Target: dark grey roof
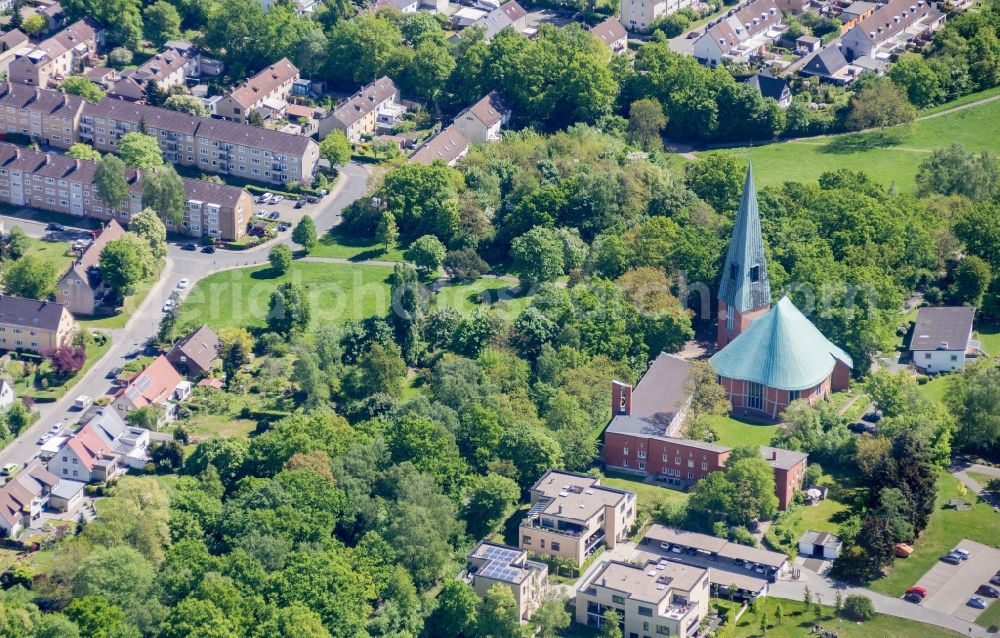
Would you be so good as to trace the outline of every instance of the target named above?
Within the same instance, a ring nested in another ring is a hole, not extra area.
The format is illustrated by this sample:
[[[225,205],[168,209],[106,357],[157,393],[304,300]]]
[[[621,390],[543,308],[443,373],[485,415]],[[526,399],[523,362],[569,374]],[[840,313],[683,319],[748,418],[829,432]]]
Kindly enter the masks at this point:
[[[42,114],[70,118],[74,117],[81,109],[84,102],[82,98],[59,91],[43,89],[15,83],[5,82],[0,82],[0,106],[7,106]]]
[[[828,532],[818,532],[813,530],[809,530],[803,534],[799,542],[833,548],[838,548],[842,545],[842,541],[836,536]]]
[[[4,295],[0,295],[0,322],[32,328],[40,328],[44,330],[55,330],[59,325],[65,306],[58,303]]]
[[[202,327],[188,335],[174,346],[174,350],[180,351],[184,356],[193,361],[204,370],[210,369],[214,361],[218,356],[220,342],[217,334],[207,325],[203,325]]]
[[[771,297],[756,193],[751,164],[748,168],[741,201],[736,217],[731,240],[723,266],[719,292],[719,298],[729,306],[743,313],[770,305]],[[755,279],[751,278],[755,267],[757,270]]]
[[[811,59],[807,62],[803,68],[803,73],[824,76],[831,76],[847,65],[846,59],[841,52],[840,47],[831,45],[814,54]]]
[[[805,461],[809,457],[806,453],[767,446],[761,446],[760,449],[762,456],[772,467],[780,469],[788,470]]]
[[[911,338],[910,351],[955,350],[966,350],[971,335],[976,308],[967,306],[957,307],[929,307],[921,308],[918,312],[916,324]]]
[[[771,98],[777,101],[781,100],[787,88],[787,83],[782,79],[773,77],[765,71],[755,75],[747,80],[747,84],[757,89],[764,98]]]

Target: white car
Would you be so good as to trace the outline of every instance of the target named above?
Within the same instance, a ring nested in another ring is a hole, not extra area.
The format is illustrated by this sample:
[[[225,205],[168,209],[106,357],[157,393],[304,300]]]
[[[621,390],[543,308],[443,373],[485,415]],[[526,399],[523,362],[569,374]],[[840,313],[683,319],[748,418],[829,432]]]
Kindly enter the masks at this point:
[[[161,310],[165,313],[170,312],[174,309],[175,305],[175,304],[172,300],[168,300],[163,306]]]
[[[281,201],[285,198],[281,195],[273,195],[271,199],[272,203],[276,203]]]
[[[186,278],[182,278],[182,279],[178,281],[177,286],[178,289],[183,289],[187,288],[189,284],[189,280]]]
[[[957,554],[963,560],[967,560],[970,556],[970,552],[967,550],[961,548],[957,548],[953,550],[952,549],[952,553]]]
[[[64,424],[63,422],[57,422],[50,428],[49,433],[54,436],[58,434],[62,431]]]
[[[44,444],[54,436],[50,433],[46,432],[41,435],[37,441],[37,444],[40,445]]]

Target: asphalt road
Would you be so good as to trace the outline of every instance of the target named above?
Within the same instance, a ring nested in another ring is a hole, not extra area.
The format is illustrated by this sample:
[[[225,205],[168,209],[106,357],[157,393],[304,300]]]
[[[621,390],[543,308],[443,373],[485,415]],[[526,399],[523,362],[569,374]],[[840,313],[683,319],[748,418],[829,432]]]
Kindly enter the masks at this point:
[[[71,409],[74,399],[80,395],[87,395],[95,399],[109,394],[112,388],[106,377],[112,368],[120,367],[140,353],[148,340],[156,334],[162,315],[161,309],[181,278],[189,279],[188,288],[179,291],[183,297],[199,279],[220,270],[266,263],[268,251],[278,243],[292,244],[289,231],[276,240],[247,251],[232,251],[220,250],[213,254],[182,250],[183,242],[169,244],[166,264],[159,280],[134,312],[123,329],[101,329],[112,338],[112,347],[58,402],[35,405],[42,418],[0,451],[0,466],[10,463],[25,464],[37,455],[40,449],[37,439],[56,422],[74,422],[80,413]],[[369,168],[358,164],[349,164],[341,168],[341,177],[330,194],[319,203],[296,210],[312,215],[321,235],[341,221],[340,212],[350,203],[365,194]],[[45,233],[45,223],[8,216],[0,216],[7,228],[18,226],[31,236],[42,237]],[[65,235],[70,240],[77,235],[76,230],[68,228]]]

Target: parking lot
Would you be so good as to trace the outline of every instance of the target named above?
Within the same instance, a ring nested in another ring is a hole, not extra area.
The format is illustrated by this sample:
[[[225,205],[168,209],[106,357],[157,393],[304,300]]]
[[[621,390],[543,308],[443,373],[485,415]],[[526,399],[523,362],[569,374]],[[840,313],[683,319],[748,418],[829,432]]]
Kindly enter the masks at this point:
[[[921,602],[921,606],[952,615],[959,619],[972,622],[984,611],[966,605],[967,601],[974,596],[982,598],[990,605],[995,600],[984,596],[978,596],[975,592],[980,585],[987,584],[1000,568],[1000,550],[971,541],[963,540],[956,546],[970,551],[970,558],[955,566],[939,560],[916,584],[927,589],[928,596]]]

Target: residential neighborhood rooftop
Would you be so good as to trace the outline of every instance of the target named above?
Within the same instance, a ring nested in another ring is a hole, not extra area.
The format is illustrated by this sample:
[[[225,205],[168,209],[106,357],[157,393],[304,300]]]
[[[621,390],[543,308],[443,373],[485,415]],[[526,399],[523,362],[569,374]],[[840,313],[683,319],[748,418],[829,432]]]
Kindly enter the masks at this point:
[[[951,350],[965,350],[969,344],[972,332],[976,308],[969,306],[952,306],[950,307],[923,307],[918,310],[916,322],[913,330],[909,348],[912,351],[931,351],[940,349]]]

